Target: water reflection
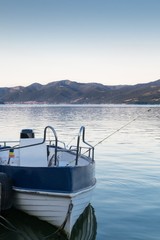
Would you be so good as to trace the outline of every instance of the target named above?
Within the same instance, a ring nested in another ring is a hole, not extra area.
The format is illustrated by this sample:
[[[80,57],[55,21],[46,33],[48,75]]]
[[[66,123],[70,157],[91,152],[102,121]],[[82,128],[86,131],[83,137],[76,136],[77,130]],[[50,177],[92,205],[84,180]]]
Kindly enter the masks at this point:
[[[2,214],[6,220],[5,220],[0,217],[0,239],[3,240],[66,240],[67,238],[64,234],[63,232],[57,232],[57,229],[53,226],[49,224],[34,217],[28,215],[18,210],[12,209]],[[71,235],[70,240],[95,240],[96,238],[97,224],[95,215],[93,207],[89,205],[77,221],[72,231]]]
[[[95,150],[96,170],[97,184],[92,202],[96,210],[96,215],[98,226],[96,240],[108,239],[113,240],[160,240],[160,234],[159,222],[160,216],[160,206],[159,202],[160,194],[160,123],[160,106],[138,105],[86,105],[58,106],[49,105],[44,106],[26,105],[0,105],[0,112],[1,119],[0,124],[0,130],[1,140],[12,140],[19,139],[19,134],[23,128],[30,128],[35,130],[36,137],[43,137],[43,129],[48,125],[54,126],[57,132],[59,139],[74,145],[72,141],[77,135],[80,126],[84,125],[86,128],[86,136],[90,143],[94,145],[135,118],[138,119],[127,126],[102,143],[96,146]],[[33,221],[23,216],[17,226],[21,226],[23,221],[27,220],[32,223],[26,223],[25,229],[30,227],[29,231],[34,233],[34,237],[23,238],[0,227],[0,239],[6,240],[41,239],[55,230],[51,227],[39,221],[34,224]],[[71,236],[72,240],[81,239],[87,240],[87,238],[77,238],[74,236],[80,235],[80,232]],[[90,239],[95,239],[96,230],[93,229],[93,234]],[[17,221],[15,217],[17,218],[18,212],[13,217],[13,223]],[[92,226],[96,228],[96,224],[92,222]],[[83,232],[83,225],[80,229],[78,230]],[[49,239],[56,239],[55,236]],[[59,239],[65,239],[60,236]],[[151,108],[151,112],[147,110]],[[8,234],[8,237],[3,237]]]
[[[94,209],[90,204],[85,210],[83,213],[77,221],[73,228],[70,240],[94,240],[96,239],[97,227],[96,217],[95,214]]]

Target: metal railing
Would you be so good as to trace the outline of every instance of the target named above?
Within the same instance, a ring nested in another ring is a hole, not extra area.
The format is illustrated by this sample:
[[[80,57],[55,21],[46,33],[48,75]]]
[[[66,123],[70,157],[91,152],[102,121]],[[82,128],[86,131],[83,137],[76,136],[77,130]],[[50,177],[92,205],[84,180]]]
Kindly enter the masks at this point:
[[[46,142],[46,138],[47,132],[48,129],[52,130],[53,134],[55,138],[55,155],[54,153],[55,160],[55,164],[56,166],[57,156],[57,152],[58,140],[56,132],[53,127],[49,126],[47,126],[46,128],[45,126],[44,133],[43,141],[42,142],[29,144],[24,146],[20,146],[18,145],[10,147],[11,146],[7,146],[7,143],[18,143],[18,141],[0,141],[0,143],[2,143],[5,145],[2,148],[1,150],[0,148],[0,152],[4,152],[5,151],[19,149],[31,147],[35,146],[40,145]]]
[[[77,139],[77,143],[76,156],[75,165],[78,165],[78,159],[81,154],[81,150],[82,148],[80,146],[80,140],[82,137],[82,142],[89,147],[83,154],[88,152],[89,154],[89,158],[90,157],[91,157],[92,160],[93,162],[94,158],[94,147],[85,141],[85,128],[86,127],[82,126],[79,131],[78,137]],[[92,156],[91,156],[90,155],[91,155],[92,152]]]
[[[54,128],[50,126],[46,126],[48,127],[45,127],[44,132],[44,137],[43,142],[47,141],[46,140],[46,134],[48,129],[52,130],[53,134],[55,138],[55,147],[54,160],[54,164],[56,167],[57,161],[57,154],[58,142],[58,138],[56,132]]]
[[[7,146],[7,143],[18,143],[18,141],[0,141],[0,143],[2,143],[4,144],[2,148],[0,151],[1,152],[10,150],[26,148],[35,146],[40,145],[46,142],[47,140],[46,138],[47,134],[47,130],[51,130],[54,136],[54,143],[53,145],[55,149],[54,158],[54,165],[58,164],[57,163],[58,142],[58,138],[56,132],[54,128],[50,126],[46,126],[44,130],[44,134],[43,141],[38,143],[33,143],[28,145],[22,146],[17,145],[11,147]],[[86,143],[85,136],[85,128],[86,127],[82,126],[79,131],[77,139],[77,144],[75,147],[74,145],[75,149],[74,151],[76,156],[75,161],[75,165],[78,165],[78,160],[81,155],[85,155],[87,152],[92,161],[94,161],[94,147],[87,142]],[[80,143],[82,139],[82,144],[84,144],[88,147],[84,147],[80,146]],[[72,151],[72,147],[73,147],[72,145],[68,151]],[[84,150],[85,148],[85,152],[83,153],[82,154],[82,149]],[[63,150],[60,147],[61,151]]]

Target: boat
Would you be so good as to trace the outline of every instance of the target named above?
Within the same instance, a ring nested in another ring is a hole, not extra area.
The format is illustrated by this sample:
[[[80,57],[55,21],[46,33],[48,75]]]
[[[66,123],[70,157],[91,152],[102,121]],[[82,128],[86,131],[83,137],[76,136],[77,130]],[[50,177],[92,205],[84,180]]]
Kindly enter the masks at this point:
[[[85,140],[85,128],[83,125],[78,132],[75,145],[67,146],[63,141],[59,141],[55,129],[50,126],[46,126],[43,131],[43,138],[36,138],[33,129],[22,129],[18,141],[0,141],[0,171],[1,175],[6,175],[12,183],[13,195],[13,205],[14,207],[49,223],[64,231],[67,236],[71,236],[72,229],[79,217],[90,203],[96,183],[95,172],[94,147]],[[9,207],[10,203],[5,206],[6,199],[3,199],[3,194],[1,194],[2,200],[2,210]]]
[[[56,232],[57,229],[53,226],[49,224],[46,222],[42,221],[35,217],[27,214],[14,208],[4,212],[3,216],[0,216],[0,239],[6,240],[11,239],[15,239],[22,240],[26,239],[39,240],[51,240],[55,239],[60,240],[66,240],[66,236],[61,232]],[[70,235],[70,240],[94,240],[96,239],[97,229],[97,225],[95,213],[94,208],[89,204],[84,211],[80,216],[76,222],[73,228],[71,236]]]

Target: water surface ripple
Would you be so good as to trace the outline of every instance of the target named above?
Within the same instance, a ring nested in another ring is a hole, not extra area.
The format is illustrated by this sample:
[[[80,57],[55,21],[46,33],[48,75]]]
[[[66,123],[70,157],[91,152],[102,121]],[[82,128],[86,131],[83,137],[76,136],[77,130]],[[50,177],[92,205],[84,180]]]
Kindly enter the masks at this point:
[[[64,140],[68,143],[72,141],[77,134],[80,126],[84,125],[86,128],[86,137],[91,144],[95,145],[103,139],[115,132],[112,136],[105,141],[95,147],[96,172],[97,184],[92,201],[92,205],[95,211],[96,223],[94,226],[96,232],[92,240],[156,240],[160,240],[160,229],[159,225],[160,219],[160,106],[142,106],[110,105],[74,105],[70,106],[54,105],[2,105],[0,108],[0,114],[1,118],[0,125],[0,132],[1,140],[5,139],[12,140],[19,137],[20,129],[27,128],[31,128],[35,129],[36,136],[43,136],[42,130],[47,125],[52,125],[57,131],[59,138]],[[123,126],[134,119],[137,119],[117,133],[116,131]],[[11,238],[6,239],[11,240]]]

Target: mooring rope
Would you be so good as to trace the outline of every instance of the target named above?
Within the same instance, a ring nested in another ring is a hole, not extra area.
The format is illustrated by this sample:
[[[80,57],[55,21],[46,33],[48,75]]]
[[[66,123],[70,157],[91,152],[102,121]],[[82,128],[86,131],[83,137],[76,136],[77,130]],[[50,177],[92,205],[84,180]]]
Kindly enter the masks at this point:
[[[93,147],[94,148],[109,138],[124,128],[129,125],[133,122],[137,120],[141,115],[137,115],[135,118],[123,125],[119,128],[114,131],[110,134],[95,144]],[[65,166],[70,166],[68,165],[72,163],[77,160],[75,159],[71,161]],[[150,112],[151,110],[152,109],[147,109],[143,114],[146,112]],[[86,151],[82,153],[82,155],[87,153],[89,150],[90,149],[86,150]]]
[[[0,216],[0,220],[3,220],[7,225],[8,223],[8,226],[1,222],[0,221],[0,225],[10,231],[17,232],[17,233],[21,233],[22,235],[22,232],[17,229],[11,222],[1,215]]]
[[[103,142],[118,132],[124,128],[129,125],[133,122],[137,120],[141,115],[136,116],[134,119],[133,119],[122,126],[118,129],[113,132],[104,138],[93,146],[95,149],[95,147]],[[147,109],[147,111],[146,112],[152,111],[150,110],[152,109]]]
[[[71,213],[73,208],[73,204],[74,203],[70,202],[67,213],[66,214],[65,218],[61,226],[54,232],[42,238],[45,239],[46,239],[53,236],[63,230]],[[19,234],[23,235],[23,232],[17,229],[11,222],[1,215],[0,216],[0,220],[3,220],[5,223],[0,222],[0,225],[6,229],[10,231],[15,232]],[[8,223],[8,227],[7,225]]]
[[[42,238],[45,239],[46,239],[53,236],[64,229],[64,228],[71,213],[73,208],[73,204],[74,203],[70,202],[66,216],[63,223],[62,224],[56,231]]]

